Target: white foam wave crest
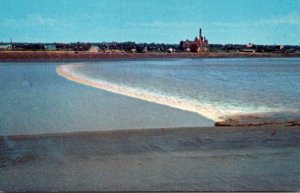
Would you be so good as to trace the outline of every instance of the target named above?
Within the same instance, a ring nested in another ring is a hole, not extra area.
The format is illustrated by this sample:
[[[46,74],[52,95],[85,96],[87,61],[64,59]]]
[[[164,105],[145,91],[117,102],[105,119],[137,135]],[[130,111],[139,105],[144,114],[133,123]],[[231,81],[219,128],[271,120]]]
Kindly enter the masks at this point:
[[[104,80],[92,78],[81,73],[76,70],[84,65],[80,64],[68,64],[66,65],[58,65],[56,69],[57,73],[61,76],[69,80],[85,85],[108,91],[114,93],[123,95],[139,99],[150,102],[175,108],[186,111],[193,112],[205,117],[214,121],[223,121],[227,118],[233,116],[245,114],[249,114],[249,110],[244,110],[232,108],[219,108],[212,104],[206,103],[202,103],[198,101],[188,99],[177,96],[165,95],[144,89],[131,87],[114,83],[109,82]],[[274,109],[269,109],[265,106],[263,109],[259,109],[255,112],[251,110],[251,114],[259,114],[263,111],[270,111],[274,112]]]

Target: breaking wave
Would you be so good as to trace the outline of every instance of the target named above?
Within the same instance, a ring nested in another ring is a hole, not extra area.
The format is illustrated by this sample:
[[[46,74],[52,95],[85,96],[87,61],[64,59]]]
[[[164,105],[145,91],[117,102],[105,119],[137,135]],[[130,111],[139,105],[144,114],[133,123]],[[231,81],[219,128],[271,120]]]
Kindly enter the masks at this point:
[[[166,95],[155,92],[142,88],[131,87],[126,85],[117,84],[96,78],[89,77],[77,70],[85,65],[82,64],[68,64],[64,65],[58,65],[56,69],[57,73],[61,76],[69,80],[85,85],[93,87],[114,93],[123,95],[134,98],[139,99],[150,102],[175,108],[186,111],[193,112],[212,120],[216,122],[227,122],[229,120],[240,123],[240,118],[251,122],[264,119],[269,118],[271,114],[275,114],[282,111],[282,109],[274,109],[266,107],[262,107],[254,109],[244,109],[240,108],[216,106],[215,104],[206,103],[201,101],[190,99],[178,96]]]

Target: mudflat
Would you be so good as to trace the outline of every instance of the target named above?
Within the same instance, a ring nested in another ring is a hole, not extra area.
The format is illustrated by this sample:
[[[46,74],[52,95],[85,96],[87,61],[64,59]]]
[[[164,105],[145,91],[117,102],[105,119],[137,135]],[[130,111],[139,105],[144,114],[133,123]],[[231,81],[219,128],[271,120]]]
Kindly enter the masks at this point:
[[[278,53],[247,53],[237,52],[233,53],[221,52],[209,52],[193,53],[189,52],[183,53],[125,53],[109,53],[80,51],[81,52],[67,51],[0,51],[0,61],[4,62],[7,61],[14,61],[18,62],[31,61],[40,61],[59,62],[71,60],[71,61],[84,60],[113,59],[135,59],[158,58],[228,58],[235,57],[233,58],[244,57],[300,57],[300,54]]]
[[[96,190],[111,191],[123,190],[130,191],[254,191],[300,191],[300,126],[272,125],[268,126],[185,128],[151,129],[67,133],[34,135],[0,136],[0,191],[92,191]]]

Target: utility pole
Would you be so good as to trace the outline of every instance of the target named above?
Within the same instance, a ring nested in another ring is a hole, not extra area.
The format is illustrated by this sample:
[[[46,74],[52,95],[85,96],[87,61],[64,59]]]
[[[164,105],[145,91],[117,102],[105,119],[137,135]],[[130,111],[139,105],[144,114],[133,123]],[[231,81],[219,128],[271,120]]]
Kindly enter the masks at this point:
[[[11,37],[11,49],[13,50],[13,42],[12,41],[13,41]]]

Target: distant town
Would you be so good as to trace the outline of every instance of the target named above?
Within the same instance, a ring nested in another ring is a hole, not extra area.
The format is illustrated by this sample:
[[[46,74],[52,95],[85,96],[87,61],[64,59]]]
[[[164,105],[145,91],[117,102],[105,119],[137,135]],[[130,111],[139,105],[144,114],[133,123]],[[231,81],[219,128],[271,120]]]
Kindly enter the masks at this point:
[[[130,42],[86,42],[64,43],[54,42],[56,43],[27,43],[13,42],[13,39],[9,42],[0,42],[0,51],[72,51],[75,53],[81,52],[114,53],[189,53],[187,52],[196,53],[209,53],[207,52],[216,53],[278,53],[285,54],[283,53],[299,55],[300,53],[300,46],[290,45],[258,45],[251,43],[245,45],[239,44],[209,44],[208,40],[202,35],[202,30],[200,27],[199,34],[192,40],[183,40],[176,44],[152,43],[137,43],[129,41]]]

